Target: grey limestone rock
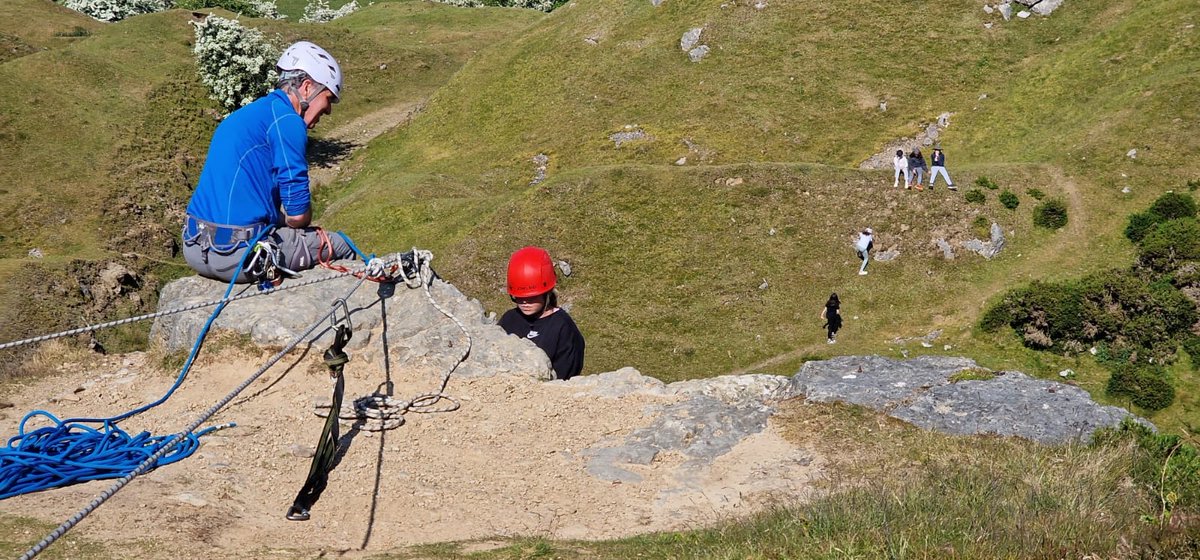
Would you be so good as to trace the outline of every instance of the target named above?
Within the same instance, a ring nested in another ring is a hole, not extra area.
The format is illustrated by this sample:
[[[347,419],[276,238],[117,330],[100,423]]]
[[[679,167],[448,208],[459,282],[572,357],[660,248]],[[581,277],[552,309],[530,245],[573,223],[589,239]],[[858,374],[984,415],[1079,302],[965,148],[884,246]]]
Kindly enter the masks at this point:
[[[682,51],[687,52],[691,50],[698,45],[703,28],[699,27],[697,28],[693,28],[687,31],[681,36],[680,43],[680,47]]]
[[[966,380],[951,384],[950,377],[967,368],[979,368],[971,359],[952,357],[924,356],[902,361],[875,356],[840,357],[820,362],[807,362],[792,381],[810,401],[823,402],[839,401],[865,406],[926,429],[961,435],[993,434],[1020,437],[1045,444],[1062,444],[1088,440],[1095,430],[1120,423],[1125,418],[1130,417],[1149,425],[1122,408],[1096,404],[1081,388],[1057,382],[1031,378],[1019,372],[999,372],[991,380]]]
[[[707,45],[701,45],[688,51],[689,59],[693,62],[698,62],[704,58],[709,53],[710,49]]]
[[[991,237],[990,241],[982,241],[978,239],[973,239],[968,241],[963,244],[964,248],[972,251],[982,256],[987,259],[991,259],[1001,252],[1006,243],[1006,239],[1000,226],[996,223],[992,223],[990,232]]]
[[[297,339],[319,319],[328,314],[335,299],[346,298],[354,333],[346,348],[352,356],[381,366],[386,358],[396,362],[449,368],[462,354],[468,340],[458,326],[431,304],[424,289],[366,282],[350,293],[358,279],[347,276],[230,302],[213,323],[213,328],[247,334],[255,344],[266,347],[282,347]],[[464,324],[472,339],[472,350],[467,360],[456,370],[456,375],[473,376],[516,374],[546,378],[550,376],[550,361],[531,341],[509,336],[499,327],[489,323],[478,300],[469,299],[450,284],[435,278],[429,286],[430,297]],[[152,326],[151,336],[170,351],[190,348],[214,308],[208,307],[158,318]],[[228,284],[194,276],[172,281],[161,290],[159,310],[178,309],[194,304],[220,300]],[[322,349],[332,342],[334,331],[328,319],[300,344]],[[292,282],[335,276],[333,271],[316,269],[303,272],[303,278]],[[246,285],[236,287],[233,295],[257,289]]]
[[[1012,16],[1012,7],[1010,2],[1006,1],[997,6],[997,8],[1000,12],[1003,17],[1006,21],[1010,20]]]
[[[939,238],[934,240],[934,243],[942,250],[943,256],[946,260],[953,260],[955,257],[953,250],[950,244],[944,239]]]

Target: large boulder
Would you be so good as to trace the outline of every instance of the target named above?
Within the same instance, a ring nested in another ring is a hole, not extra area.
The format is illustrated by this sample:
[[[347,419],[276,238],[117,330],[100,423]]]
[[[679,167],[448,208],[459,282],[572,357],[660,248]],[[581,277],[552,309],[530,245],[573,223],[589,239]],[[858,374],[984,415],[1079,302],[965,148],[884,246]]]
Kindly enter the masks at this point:
[[[470,335],[471,353],[455,374],[466,376],[505,374],[529,375],[541,378],[551,377],[549,359],[532,342],[508,335],[484,314],[481,304],[440,279],[434,279],[427,288],[410,288],[402,284],[379,284],[367,281],[354,289],[359,279],[322,269],[303,272],[303,278],[286,281],[282,288],[319,278],[328,280],[230,302],[213,322],[213,328],[244,334],[261,347],[283,347],[301,337],[314,323],[320,326],[303,340],[301,347],[311,345],[321,350],[333,341],[334,330],[327,316],[337,300],[345,299],[354,333],[346,347],[358,359],[383,367],[385,351],[392,363],[442,368],[455,363],[467,346],[467,337],[454,321],[435,308],[430,298],[460,321]],[[214,308],[208,307],[157,318],[150,335],[168,350],[190,349]],[[172,282],[163,287],[158,305],[161,311],[221,300],[228,284],[192,275]],[[255,286],[238,285],[232,295],[257,293]]]

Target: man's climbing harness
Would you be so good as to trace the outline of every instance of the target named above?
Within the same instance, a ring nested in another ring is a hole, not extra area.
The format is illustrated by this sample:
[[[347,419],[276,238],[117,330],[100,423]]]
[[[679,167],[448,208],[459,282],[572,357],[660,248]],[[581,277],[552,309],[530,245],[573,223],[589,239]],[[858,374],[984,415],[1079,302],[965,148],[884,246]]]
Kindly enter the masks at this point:
[[[339,434],[337,417],[329,416],[324,424],[306,481],[286,514],[286,518],[293,521],[307,521],[310,517],[310,509],[327,486],[329,472],[333,469],[338,446]],[[343,375],[344,366],[349,362],[349,357],[344,350],[346,343],[352,338],[353,328],[348,307],[344,299],[334,303],[340,303],[344,314],[339,322],[336,312],[331,317],[331,322],[335,332],[335,341],[324,354],[324,363],[330,371],[330,375],[334,385],[331,402],[333,408],[340,408],[344,393],[345,381]]]

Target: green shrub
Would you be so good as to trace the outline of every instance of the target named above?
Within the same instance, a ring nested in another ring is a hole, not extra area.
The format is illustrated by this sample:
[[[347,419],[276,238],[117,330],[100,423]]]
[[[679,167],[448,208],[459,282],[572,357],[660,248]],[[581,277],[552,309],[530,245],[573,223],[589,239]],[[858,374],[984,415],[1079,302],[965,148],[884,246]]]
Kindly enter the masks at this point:
[[[1134,243],[1138,243],[1143,239],[1150,229],[1160,221],[1156,215],[1147,211],[1133,214],[1130,215],[1128,224],[1125,229],[1124,233],[1127,238]]]
[[[1011,210],[1015,210],[1019,205],[1020,201],[1017,195],[1011,191],[1006,189],[1000,193],[999,200],[1004,207]]]
[[[990,227],[991,221],[987,218],[983,216],[977,216],[972,223],[972,229],[975,236],[984,239],[990,238]]]
[[[74,37],[87,37],[91,35],[91,31],[85,28],[78,26],[74,26],[70,31],[59,31],[54,33],[54,37],[76,38]]]
[[[1067,208],[1065,201],[1056,198],[1047,200],[1034,208],[1033,215],[1033,221],[1035,225],[1045,228],[1052,229],[1059,229],[1065,226],[1068,221]]]
[[[1040,201],[1046,197],[1045,193],[1039,189],[1035,188],[1027,188],[1026,192],[1030,197]]]
[[[1195,218],[1181,218],[1167,221],[1154,225],[1142,240],[1138,248],[1139,264],[1159,273],[1174,271],[1185,262],[1200,258],[1200,225]]]
[[[1135,356],[1165,361],[1175,354],[1175,349],[1197,319],[1196,306],[1181,292],[1167,281],[1150,282],[1131,270],[1115,270],[1091,275],[1077,281],[1057,283],[1033,282],[1027,287],[1009,291],[982,316],[979,327],[986,331],[994,331],[1007,324],[1021,334],[1026,347],[1075,351],[1096,344],[1102,352],[1096,358],[1102,362],[1122,363]]]
[[[1186,184],[1190,192],[1194,192],[1198,189],[1200,189],[1200,180],[1195,179],[1191,180],[1188,180]]]
[[[1190,358],[1192,371],[1200,371],[1200,337],[1190,333],[1182,339],[1181,348],[1187,353]]]
[[[964,198],[968,203],[983,204],[986,200],[986,195],[980,189],[970,189],[964,194]]]
[[[1151,411],[1161,410],[1171,405],[1175,398],[1175,390],[1170,381],[1165,370],[1158,366],[1153,366],[1129,364],[1121,364],[1115,368],[1107,384],[1106,391],[1109,395],[1116,397],[1129,397],[1132,403],[1140,408]]]
[[[989,178],[985,176],[980,176],[974,181],[977,186],[991,190],[996,190],[999,188],[997,184]]]
[[[1196,217],[1197,211],[1195,200],[1191,195],[1170,192],[1161,196],[1153,202],[1148,211],[1160,217],[1162,221],[1183,218]]]

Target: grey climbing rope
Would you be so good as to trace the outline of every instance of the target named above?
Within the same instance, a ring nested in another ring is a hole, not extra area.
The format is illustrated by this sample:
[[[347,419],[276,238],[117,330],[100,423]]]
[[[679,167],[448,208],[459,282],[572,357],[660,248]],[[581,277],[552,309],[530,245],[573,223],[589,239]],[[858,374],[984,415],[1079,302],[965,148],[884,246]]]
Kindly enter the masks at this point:
[[[152,313],[73,329],[57,333],[49,334],[0,344],[0,350],[64,337],[122,325],[144,320],[157,318],[248,298],[306,286],[317,283],[354,274],[360,271],[336,272],[329,276],[294,282],[286,285],[268,290],[258,291],[253,291],[218,300],[198,303],[179,308]],[[362,270],[370,270],[366,266]]]
[[[192,432],[232,400],[322,325],[324,321],[338,311],[341,299],[304,332],[269,360],[257,371],[200,416],[189,424],[158,450],[138,465],[135,469],[108,488],[82,509],[60,525],[21,556],[19,560],[30,560],[63,535],[135,478],[149,470],[159,459],[184,439],[185,435]],[[346,299],[367,280],[364,274],[342,299]]]
[[[444,392],[451,376],[458,366],[465,361],[471,350],[473,341],[468,329],[457,317],[437,303],[430,290],[434,275],[430,266],[433,256],[430,251],[420,250],[414,247],[412,251],[416,271],[412,274],[405,272],[403,279],[406,286],[413,289],[422,287],[427,298],[434,308],[453,321],[465,336],[466,344],[463,352],[442,377],[441,384],[437,391],[420,394],[407,401],[399,401],[390,396],[376,393],[356,398],[352,403],[343,404],[337,414],[340,419],[361,422],[360,429],[371,431],[389,430],[401,426],[406,412],[427,413],[451,412],[459,408],[461,403]],[[329,406],[318,406],[313,409],[318,416],[327,417],[329,413]],[[441,401],[449,401],[445,405],[437,406]]]

